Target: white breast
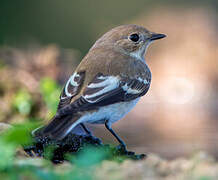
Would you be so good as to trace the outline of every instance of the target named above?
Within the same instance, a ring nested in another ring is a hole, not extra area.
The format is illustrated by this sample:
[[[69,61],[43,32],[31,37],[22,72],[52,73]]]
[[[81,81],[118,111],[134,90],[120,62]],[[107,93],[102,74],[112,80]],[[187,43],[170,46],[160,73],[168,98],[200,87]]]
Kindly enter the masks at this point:
[[[125,102],[117,103],[99,108],[99,110],[95,112],[88,112],[79,119],[70,127],[66,133],[67,134],[75,127],[79,124],[82,123],[100,124],[104,124],[105,122],[105,120],[109,120],[109,125],[111,125],[125,116],[136,104],[139,100],[139,98],[136,99],[128,102]]]
[[[96,124],[100,124],[105,122],[105,120],[109,120],[109,121],[111,124],[119,120],[125,116],[136,104],[139,100],[139,98],[136,99],[128,102],[123,102],[117,103],[103,107],[101,107],[98,111],[90,113],[87,112],[87,114],[81,117],[77,122],[80,123],[84,122]]]

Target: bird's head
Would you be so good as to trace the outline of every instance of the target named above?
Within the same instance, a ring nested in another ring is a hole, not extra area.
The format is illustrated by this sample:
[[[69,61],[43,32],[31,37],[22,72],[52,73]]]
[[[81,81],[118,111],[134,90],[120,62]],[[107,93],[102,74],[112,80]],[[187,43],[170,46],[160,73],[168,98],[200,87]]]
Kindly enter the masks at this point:
[[[135,25],[123,25],[115,28],[111,30],[105,34],[94,44],[93,48],[101,46],[105,46],[105,47],[109,46],[126,54],[138,59],[144,59],[144,57],[146,50],[150,43],[154,41],[155,40],[160,39],[166,37],[166,35],[162,34],[160,34],[148,31],[148,30],[141,26]]]

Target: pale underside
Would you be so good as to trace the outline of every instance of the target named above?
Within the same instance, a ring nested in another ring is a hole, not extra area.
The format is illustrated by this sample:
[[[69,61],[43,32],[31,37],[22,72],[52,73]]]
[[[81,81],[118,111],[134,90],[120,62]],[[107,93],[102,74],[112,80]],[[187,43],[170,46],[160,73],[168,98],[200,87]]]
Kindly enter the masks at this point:
[[[73,124],[72,125],[66,133],[67,134],[75,127],[79,124],[82,123],[100,124],[104,124],[107,119],[110,126],[117,121],[121,119],[136,105],[139,100],[139,98],[136,99],[128,102],[125,102],[117,103],[99,108],[99,110],[95,112],[88,112],[85,114]]]

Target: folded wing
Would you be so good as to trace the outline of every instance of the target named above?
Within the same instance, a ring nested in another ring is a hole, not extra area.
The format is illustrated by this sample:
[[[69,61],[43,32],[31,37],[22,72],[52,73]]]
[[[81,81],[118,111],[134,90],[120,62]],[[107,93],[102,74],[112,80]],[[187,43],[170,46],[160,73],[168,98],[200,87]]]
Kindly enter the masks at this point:
[[[150,81],[145,79],[139,78],[141,77],[134,78],[115,76],[104,75],[100,73],[98,73],[95,77],[87,86],[81,96],[81,97],[77,99],[72,102],[67,106],[64,108],[60,109],[59,114],[60,116],[72,113],[72,111],[84,111],[92,109],[94,109],[111,104],[120,102],[129,101],[137,98],[144,95],[148,90],[150,85]]]
[[[148,90],[150,85],[150,81],[145,80],[139,77],[135,78],[105,75],[98,73],[90,83],[84,88],[84,92],[79,92],[83,81],[82,75],[73,75],[67,83],[62,93],[58,111],[56,116],[53,119],[41,132],[42,135],[48,136],[54,139],[61,139],[65,137],[71,130],[74,126],[76,121],[83,115],[77,112],[87,111],[100,108],[99,107],[108,105],[120,102],[129,101],[139,97],[145,94]],[[78,93],[82,94],[78,99],[74,100],[73,99]],[[77,79],[74,77],[78,77]]]

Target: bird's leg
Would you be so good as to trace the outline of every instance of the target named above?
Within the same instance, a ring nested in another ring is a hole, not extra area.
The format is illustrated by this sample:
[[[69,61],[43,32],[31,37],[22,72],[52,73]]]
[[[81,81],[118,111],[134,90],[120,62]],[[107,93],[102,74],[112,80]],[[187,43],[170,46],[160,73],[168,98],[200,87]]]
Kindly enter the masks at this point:
[[[88,136],[92,137],[90,138],[92,139],[98,144],[102,144],[102,142],[99,138],[95,137],[89,129],[82,123],[80,123],[80,124],[84,130],[88,135]]]
[[[125,151],[123,152],[127,152],[126,148],[126,144],[124,142],[113,130],[109,124],[109,121],[106,121],[105,124],[105,126],[117,140],[119,142],[122,149],[123,150]]]
[[[81,125],[84,130],[89,136],[93,136],[92,132],[91,132],[82,122]]]

